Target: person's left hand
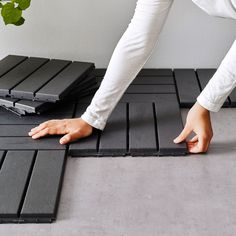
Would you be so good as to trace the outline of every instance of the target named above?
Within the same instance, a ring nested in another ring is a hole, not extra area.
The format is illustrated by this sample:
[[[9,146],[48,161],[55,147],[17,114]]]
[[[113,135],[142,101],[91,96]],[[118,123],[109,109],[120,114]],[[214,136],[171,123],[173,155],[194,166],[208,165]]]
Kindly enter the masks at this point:
[[[32,129],[31,130],[28,134],[34,139],[35,139],[48,135],[57,135],[66,134],[59,140],[60,144],[66,144],[77,139],[86,137],[92,134],[93,129],[94,128],[82,119],[80,118],[71,118],[73,119],[50,120],[42,123],[38,126]]]
[[[210,116],[210,112],[199,104],[197,101],[189,111],[187,117],[185,126],[181,133],[174,140],[175,143],[179,143],[187,139],[188,136],[194,131],[195,135],[191,140],[187,141],[187,143],[188,149],[190,153],[203,153],[207,152],[208,148],[209,148],[210,142],[213,136],[213,132],[211,124]]]

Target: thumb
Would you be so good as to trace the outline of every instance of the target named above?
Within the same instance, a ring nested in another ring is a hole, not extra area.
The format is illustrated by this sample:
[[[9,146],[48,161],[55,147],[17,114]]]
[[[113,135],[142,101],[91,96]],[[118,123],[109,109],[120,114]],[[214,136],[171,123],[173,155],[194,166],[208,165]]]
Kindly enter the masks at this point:
[[[65,135],[60,139],[59,143],[60,141],[60,144],[66,144],[73,141],[77,139],[76,132],[75,134],[69,133]]]
[[[178,137],[177,136],[174,140],[173,139],[174,143],[179,143],[185,140],[190,133],[191,133],[191,129],[187,126],[184,127],[184,128]]]

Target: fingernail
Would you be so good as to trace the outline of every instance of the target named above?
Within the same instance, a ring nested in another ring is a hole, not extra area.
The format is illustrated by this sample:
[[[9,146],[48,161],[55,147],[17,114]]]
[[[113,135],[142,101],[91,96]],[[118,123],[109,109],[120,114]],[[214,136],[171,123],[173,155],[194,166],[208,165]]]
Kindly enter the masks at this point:
[[[60,141],[61,145],[62,143],[63,145],[66,140],[65,139],[61,139]]]
[[[31,131],[35,130],[38,126],[37,126],[33,128],[32,127]]]

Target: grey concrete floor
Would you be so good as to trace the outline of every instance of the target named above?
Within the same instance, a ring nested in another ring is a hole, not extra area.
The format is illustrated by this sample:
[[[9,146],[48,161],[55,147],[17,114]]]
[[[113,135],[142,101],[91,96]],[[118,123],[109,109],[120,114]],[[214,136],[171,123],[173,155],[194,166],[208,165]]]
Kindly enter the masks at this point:
[[[0,224],[0,236],[12,235],[16,236],[63,235],[69,236],[73,235],[80,236],[188,236],[231,236],[236,235],[236,122],[236,109],[222,109],[217,113],[212,113],[214,136],[209,152],[205,155],[192,155],[184,157],[171,157],[123,158],[68,158],[57,221],[51,224]],[[183,120],[186,118],[187,110],[182,110]]]

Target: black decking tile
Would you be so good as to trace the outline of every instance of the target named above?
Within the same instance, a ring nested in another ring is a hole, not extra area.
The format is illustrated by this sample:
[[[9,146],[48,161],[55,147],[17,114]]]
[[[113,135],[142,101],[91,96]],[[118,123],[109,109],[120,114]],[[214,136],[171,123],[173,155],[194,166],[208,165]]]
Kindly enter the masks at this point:
[[[159,94],[155,96],[157,100],[155,103],[155,111],[157,123],[157,128],[159,148],[159,156],[166,156],[170,155],[174,156],[181,155],[185,155],[187,152],[186,143],[177,144],[173,143],[173,139],[174,139],[179,135],[183,128],[183,125],[180,112],[179,105],[177,99],[176,94]]]
[[[41,102],[26,100],[17,100],[19,101],[15,102],[14,107],[17,109],[22,110],[28,113],[36,113],[38,114],[46,110],[47,110],[53,106],[53,104],[45,102]]]
[[[51,150],[45,151],[38,151],[35,162],[28,188],[26,194],[23,206],[20,215],[20,219],[29,222],[50,222],[55,220],[57,211],[58,204],[61,188],[66,156],[65,151]]]
[[[54,102],[59,100],[69,93],[70,90],[77,84],[82,81],[84,77],[88,75],[93,69],[95,64],[91,63],[81,62],[73,62],[68,66],[60,73],[51,80],[42,88],[38,91],[36,92],[35,99],[38,100]]]
[[[158,85],[167,84],[175,84],[174,79],[172,76],[144,76],[140,77],[137,77],[133,80],[131,84],[135,84],[136,85],[141,84],[145,85],[160,84]]]
[[[33,165],[35,151],[9,151],[6,155],[4,162],[3,162],[0,174],[0,190],[1,188],[0,195],[0,222],[12,222],[17,221],[20,211],[21,206],[24,199],[25,186],[27,186],[27,182],[30,175],[31,169]]]
[[[70,61],[58,60],[53,59],[49,61],[46,64],[40,68],[34,73],[29,77],[22,82],[13,89],[11,91],[11,96],[16,98],[29,99],[34,99],[35,92],[37,91],[51,79],[60,72],[70,63],[72,63]]]
[[[22,150],[33,150],[38,149],[45,150],[49,149],[49,150],[53,149],[58,150],[62,150],[66,149],[66,146],[59,143],[59,137],[51,136],[49,137],[45,137],[35,140],[30,137],[0,137],[0,150],[17,150],[15,149]]]
[[[10,90],[13,88],[26,78],[41,66],[49,60],[45,58],[38,58],[32,57],[25,60],[17,66],[7,73],[0,78],[0,94],[1,96],[5,96],[10,94]]]
[[[118,103],[108,120],[105,128],[101,134],[99,146],[99,154],[102,156],[122,156],[126,155],[127,151],[127,104],[125,103]]]
[[[100,131],[94,128],[93,131],[93,132],[90,136],[80,139],[77,140],[71,143],[69,147],[69,154],[72,156],[97,156],[98,154],[97,150],[100,133]],[[86,109],[89,104],[87,103],[78,103],[77,106],[76,110],[75,117],[80,117]]]
[[[45,121],[53,119],[58,119],[71,118],[71,113],[56,113],[50,114],[50,113],[38,115],[32,115],[20,117],[6,111],[4,112],[0,112],[0,124],[5,124],[9,125],[10,124],[39,124]]]
[[[147,94],[152,93],[156,94],[161,93],[176,93],[174,85],[133,85],[131,84],[127,89],[125,92],[126,93],[136,93]]]
[[[28,133],[31,129],[35,127],[35,125],[0,125],[0,137],[28,137]]]
[[[1,60],[0,61],[0,77],[4,75],[6,73],[11,70],[16,66],[22,62],[29,57],[23,56],[13,55],[9,55],[7,56]]]
[[[137,76],[139,77],[140,76],[172,76],[173,74],[172,69],[163,69],[149,68],[145,68],[143,69],[139,72]]]
[[[13,112],[11,113],[15,114],[19,116],[26,115],[27,114],[26,111],[17,109],[18,108],[13,107],[9,107],[2,105],[0,106],[2,107],[8,111]]]
[[[0,98],[0,105],[2,105],[8,107],[14,107],[15,103],[15,102],[19,101],[19,99],[11,98]]]
[[[196,101],[197,97],[200,93],[201,92],[200,89],[195,72],[193,69],[175,69],[174,71],[176,82],[177,88],[181,106],[184,107],[191,107]]]
[[[129,151],[132,156],[154,156],[158,154],[156,135],[155,127],[155,123],[153,107],[153,103],[149,102],[151,103],[129,103]]]

